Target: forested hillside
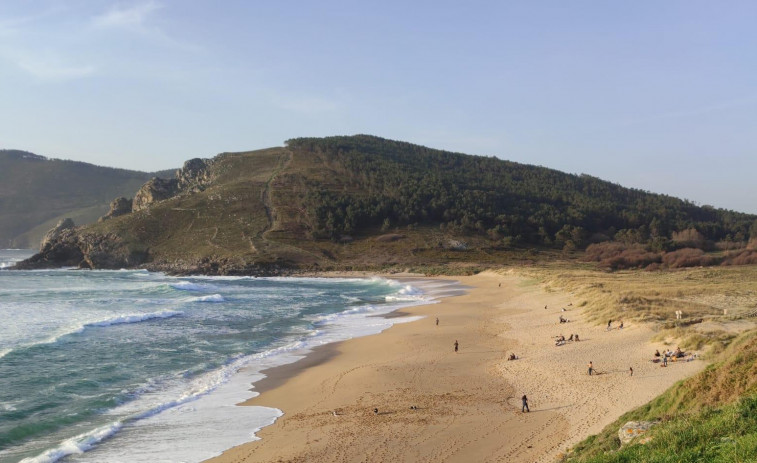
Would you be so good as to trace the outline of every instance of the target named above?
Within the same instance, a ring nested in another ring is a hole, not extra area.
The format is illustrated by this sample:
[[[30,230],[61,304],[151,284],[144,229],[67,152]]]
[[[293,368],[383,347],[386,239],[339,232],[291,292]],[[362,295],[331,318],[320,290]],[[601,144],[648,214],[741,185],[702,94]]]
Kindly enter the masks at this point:
[[[318,156],[337,173],[338,186],[330,189],[311,188],[305,201],[317,220],[315,232],[319,236],[333,237],[374,227],[388,227],[421,224],[437,224],[458,234],[481,234],[509,245],[530,244],[553,246],[584,247],[587,243],[610,239],[638,242],[671,237],[673,232],[694,228],[712,241],[731,240],[746,241],[751,233],[756,234],[755,216],[706,206],[702,207],[673,197],[627,188],[586,175],[573,175],[546,168],[515,163],[491,157],[473,156],[430,149],[417,145],[361,135],[352,137],[304,138],[288,140],[287,146],[297,154]]]
[[[102,167],[86,163],[47,158],[23,151],[13,150],[0,150],[0,247],[38,247],[41,236],[62,217],[72,217],[78,225],[94,221],[108,211],[110,201],[119,196],[132,196],[145,181],[157,174]]]

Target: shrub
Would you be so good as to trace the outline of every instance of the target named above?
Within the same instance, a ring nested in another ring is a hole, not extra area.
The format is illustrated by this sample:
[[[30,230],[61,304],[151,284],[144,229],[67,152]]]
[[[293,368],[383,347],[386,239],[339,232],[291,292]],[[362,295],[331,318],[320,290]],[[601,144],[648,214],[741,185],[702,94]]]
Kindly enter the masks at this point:
[[[715,257],[706,255],[701,249],[688,248],[684,248],[673,252],[667,253],[662,256],[662,261],[664,265],[670,268],[676,268],[702,266],[708,266],[716,264],[719,260]]]
[[[617,256],[629,247],[629,245],[618,242],[603,242],[589,245],[586,249],[585,260],[598,262],[610,257]]]
[[[693,248],[702,248],[705,244],[705,237],[698,231],[694,228],[689,228],[682,231],[672,233],[672,240],[676,242],[687,246]]]
[[[733,256],[727,257],[722,263],[722,265],[744,265],[757,264],[757,250],[745,250]]]

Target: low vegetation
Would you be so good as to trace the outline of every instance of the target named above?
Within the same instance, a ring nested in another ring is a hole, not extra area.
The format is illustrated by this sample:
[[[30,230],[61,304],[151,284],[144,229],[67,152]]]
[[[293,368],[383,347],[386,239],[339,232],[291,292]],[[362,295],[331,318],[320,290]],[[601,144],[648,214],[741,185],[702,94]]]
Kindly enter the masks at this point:
[[[666,249],[660,250],[648,244],[613,242],[607,242],[592,244],[587,247],[584,259],[591,262],[597,262],[601,267],[614,270],[643,268],[649,270],[657,270],[663,268],[682,268],[687,267],[743,265],[757,264],[757,250],[754,245],[757,240],[753,240],[748,243],[742,242],[722,242],[717,244],[702,242],[699,247],[689,247],[695,243],[686,243],[684,247],[677,247],[675,242],[671,242]]]

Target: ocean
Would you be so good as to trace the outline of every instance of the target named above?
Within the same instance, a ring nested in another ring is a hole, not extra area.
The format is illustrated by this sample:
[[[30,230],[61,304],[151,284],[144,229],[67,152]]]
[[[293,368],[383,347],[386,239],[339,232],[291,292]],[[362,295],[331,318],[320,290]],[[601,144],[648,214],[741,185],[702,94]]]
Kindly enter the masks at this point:
[[[439,297],[460,291],[454,282],[421,279],[401,282],[383,278],[337,278],[174,277],[140,270],[96,271],[68,269],[28,271],[11,271],[6,268],[31,254],[28,250],[0,250],[0,462],[200,462],[236,445],[255,439],[255,432],[282,416],[282,410],[264,407],[241,407],[234,405],[257,394],[249,386],[263,377],[262,370],[302,359],[313,347],[379,332],[396,323],[412,321],[417,317],[383,317],[401,307],[435,302]]]

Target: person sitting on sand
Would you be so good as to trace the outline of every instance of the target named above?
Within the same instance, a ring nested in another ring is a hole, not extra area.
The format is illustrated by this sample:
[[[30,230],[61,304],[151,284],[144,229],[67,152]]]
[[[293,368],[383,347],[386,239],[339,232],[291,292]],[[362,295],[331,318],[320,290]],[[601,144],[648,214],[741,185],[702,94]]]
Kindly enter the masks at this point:
[[[569,338],[568,337],[568,341],[573,341],[574,339],[574,334],[571,334]]]
[[[606,330],[608,330],[608,331],[612,329],[612,320],[609,320],[607,326]]]
[[[620,330],[622,330],[624,326],[624,322],[622,321],[621,320],[619,327]]]
[[[508,358],[508,361],[512,361],[517,360],[517,358],[516,354],[512,353],[511,353]]]
[[[660,350],[656,350],[654,356],[656,357],[660,357],[661,355],[659,351]]]
[[[577,342],[579,342],[580,341],[579,336],[578,334],[575,334],[575,336],[574,340]]]
[[[566,319],[561,315],[560,315],[559,320],[560,323],[566,323],[569,321]]]

